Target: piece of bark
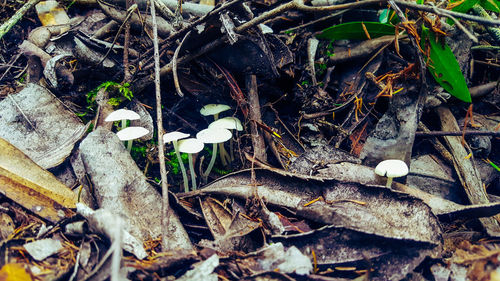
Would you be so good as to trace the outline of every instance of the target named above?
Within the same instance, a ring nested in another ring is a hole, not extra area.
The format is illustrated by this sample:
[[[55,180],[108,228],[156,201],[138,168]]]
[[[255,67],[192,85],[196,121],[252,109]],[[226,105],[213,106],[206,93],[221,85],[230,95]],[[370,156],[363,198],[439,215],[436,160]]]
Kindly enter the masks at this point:
[[[260,108],[260,104],[258,95],[256,75],[246,75],[246,86],[248,94],[249,106],[249,113],[251,134],[253,147],[255,155],[255,158],[259,159],[260,161],[267,162],[267,158],[265,145],[263,137],[263,134],[259,134],[259,131],[257,127],[257,122],[262,123]]]
[[[445,136],[444,138],[452,154],[454,167],[457,174],[462,184],[469,199],[472,204],[484,204],[489,203],[489,201],[481,180],[479,172],[474,165],[472,157],[468,158],[470,150],[462,145],[460,136]],[[459,131],[460,129],[455,118],[451,112],[447,107],[438,107],[436,110],[439,116],[441,124],[441,129],[444,131]],[[480,221],[490,236],[500,236],[500,226],[498,222],[499,216],[488,218],[481,218]]]
[[[404,161],[409,165],[416,131],[421,112],[421,109],[423,105],[421,96],[424,95],[416,87],[410,86],[407,91],[393,96],[388,110],[379,121],[375,129],[368,138],[362,150],[360,157],[366,165],[374,166],[385,159],[399,159]]]

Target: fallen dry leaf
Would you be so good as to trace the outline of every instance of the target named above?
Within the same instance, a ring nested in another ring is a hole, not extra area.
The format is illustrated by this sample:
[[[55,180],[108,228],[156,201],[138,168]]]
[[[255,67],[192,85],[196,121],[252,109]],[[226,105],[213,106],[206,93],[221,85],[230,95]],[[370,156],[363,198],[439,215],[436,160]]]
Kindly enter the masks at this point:
[[[69,209],[76,207],[77,198],[75,194],[65,185],[58,181],[56,177],[36,164],[21,151],[5,140],[0,137],[0,192],[12,200],[35,213],[45,219],[51,222],[58,222],[61,218],[70,216],[75,213]]]

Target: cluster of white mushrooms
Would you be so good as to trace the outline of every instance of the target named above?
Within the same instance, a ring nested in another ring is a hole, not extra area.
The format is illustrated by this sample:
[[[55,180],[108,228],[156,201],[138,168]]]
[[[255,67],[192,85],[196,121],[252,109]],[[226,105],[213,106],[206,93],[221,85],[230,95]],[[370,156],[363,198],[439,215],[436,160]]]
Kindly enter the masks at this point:
[[[206,170],[202,174],[203,183],[206,183],[209,175],[215,163],[217,155],[218,147],[221,162],[225,167],[234,160],[232,136],[232,130],[242,131],[243,127],[239,119],[234,117],[226,117],[219,119],[219,114],[230,109],[229,105],[219,104],[207,104],[199,112],[205,116],[213,116],[214,120],[207,128],[197,133],[195,138],[189,138],[189,134],[176,131],[164,134],[163,139],[164,143],[173,143],[174,150],[182,173],[185,192],[189,192],[188,179],[187,174],[180,153],[187,153],[192,185],[192,189],[196,190],[197,185],[195,171],[193,165],[193,157],[204,148],[204,144],[212,144],[212,156]],[[132,140],[139,138],[149,133],[148,129],[141,127],[133,126],[127,127],[127,120],[136,120],[140,119],[140,115],[133,111],[125,109],[121,109],[111,112],[104,121],[109,122],[121,121],[121,127],[117,134],[120,140],[127,142],[127,148],[130,152],[132,145]],[[374,171],[378,176],[388,177],[386,187],[391,187],[393,178],[408,175],[408,168],[405,162],[400,160],[391,159],[380,162],[377,166]],[[225,149],[223,143],[230,139],[230,155]]]
[[[188,160],[191,178],[192,189],[196,191],[196,179],[193,164],[193,155],[199,152],[204,148],[204,144],[212,144],[212,156],[207,168],[202,174],[203,181],[205,184],[215,162],[217,156],[218,146],[221,162],[224,166],[233,161],[234,157],[231,143],[230,155],[225,149],[223,143],[233,138],[231,130],[243,131],[243,128],[240,120],[234,117],[226,117],[219,119],[219,113],[230,109],[229,106],[221,104],[207,104],[199,112],[205,116],[214,116],[214,121],[205,129],[197,133],[195,138],[187,138],[191,135],[176,131],[164,134],[163,139],[164,143],[173,143],[174,148],[183,177],[185,193],[189,191],[187,174],[180,155],[180,152],[188,154]]]
[[[125,109],[120,109],[110,113],[105,119],[106,122],[110,122],[121,121],[121,125],[120,129],[116,134],[121,141],[126,141],[127,143],[126,147],[128,151],[131,151],[132,145],[133,140],[144,136],[149,133],[149,130],[145,128],[137,126],[133,126],[127,127],[127,120],[136,120],[140,119],[140,115],[133,111]]]

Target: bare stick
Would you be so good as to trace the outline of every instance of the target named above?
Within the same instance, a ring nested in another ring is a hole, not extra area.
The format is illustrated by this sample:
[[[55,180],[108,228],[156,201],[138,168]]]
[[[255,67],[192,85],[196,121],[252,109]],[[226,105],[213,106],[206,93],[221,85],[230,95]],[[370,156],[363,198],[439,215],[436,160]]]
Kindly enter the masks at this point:
[[[123,51],[123,56],[124,76],[124,82],[130,82],[130,81],[132,77],[130,72],[129,59],[129,55],[130,35],[130,21],[126,21],[125,26],[124,40]],[[132,0],[126,0],[126,6],[127,10],[130,9],[131,4]]]
[[[150,5],[153,27],[154,62],[155,66],[155,83],[156,105],[157,120],[158,140],[158,155],[160,167],[161,180],[162,198],[162,250],[165,251],[169,249],[167,240],[168,236],[170,212],[168,194],[168,182],[165,162],[163,136],[163,128],[161,102],[160,75],[159,55],[157,23],[155,12],[155,4]]]
[[[485,136],[500,137],[500,132],[494,131],[467,131],[463,132],[454,131],[456,132],[448,131],[431,131],[425,132],[416,132],[416,136],[419,137],[427,137],[431,138],[431,137],[452,136],[460,136],[464,135],[471,136]]]
[[[117,32],[111,45],[106,53],[99,62],[99,63],[96,64],[96,66],[100,65],[106,59],[109,54],[113,49],[114,45],[115,45],[119,35],[124,27],[131,17],[133,13],[137,8],[138,7],[137,4],[133,4],[127,11],[127,14],[124,20],[124,21]]]
[[[8,33],[13,26],[23,17],[26,12],[39,2],[41,1],[39,0],[30,0],[25,4],[18,10],[16,12],[10,19],[3,23],[0,27],[0,38],[1,40],[3,36]]]
[[[254,157],[260,160],[260,161],[267,162],[267,158],[264,140],[262,134],[259,134],[259,131],[256,122],[262,123],[261,114],[261,110],[258,93],[256,75],[246,75],[246,86],[249,104],[249,114],[251,134],[252,141],[254,152]]]
[[[181,97],[185,96],[184,95],[181,90],[178,78],[177,67],[177,59],[181,48],[186,39],[190,35],[191,31],[189,31],[184,37],[182,41],[181,41],[179,45],[176,49],[174,55],[172,59],[172,69],[174,81],[174,85],[178,95]]]

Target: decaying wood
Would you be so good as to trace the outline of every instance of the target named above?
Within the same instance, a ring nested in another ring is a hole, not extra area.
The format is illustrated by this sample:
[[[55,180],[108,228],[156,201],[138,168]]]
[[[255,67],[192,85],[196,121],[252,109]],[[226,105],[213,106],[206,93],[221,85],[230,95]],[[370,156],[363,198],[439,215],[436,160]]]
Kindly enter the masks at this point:
[[[445,136],[444,138],[450,150],[453,157],[453,162],[455,170],[463,186],[468,197],[472,204],[487,204],[489,201],[481,180],[480,175],[472,160],[474,156],[468,157],[471,153],[469,148],[463,146],[461,142],[461,138],[457,136]],[[449,131],[459,131],[460,129],[451,111],[446,107],[438,107],[436,110],[440,118],[442,130]],[[500,216],[479,219],[490,236],[500,236],[500,226],[498,222]]]
[[[258,94],[257,83],[257,79],[255,75],[246,75],[246,86],[248,94],[249,114],[250,124],[250,128],[253,148],[255,157],[263,162],[267,162],[267,157],[265,143],[263,138],[263,134],[259,132],[256,122],[262,123],[261,112],[261,108]]]
[[[7,33],[8,33],[13,26],[23,17],[26,12],[30,10],[33,6],[37,4],[41,0],[30,0],[21,7],[23,8],[18,9],[16,13],[8,20],[3,23],[0,27],[0,39]]]

